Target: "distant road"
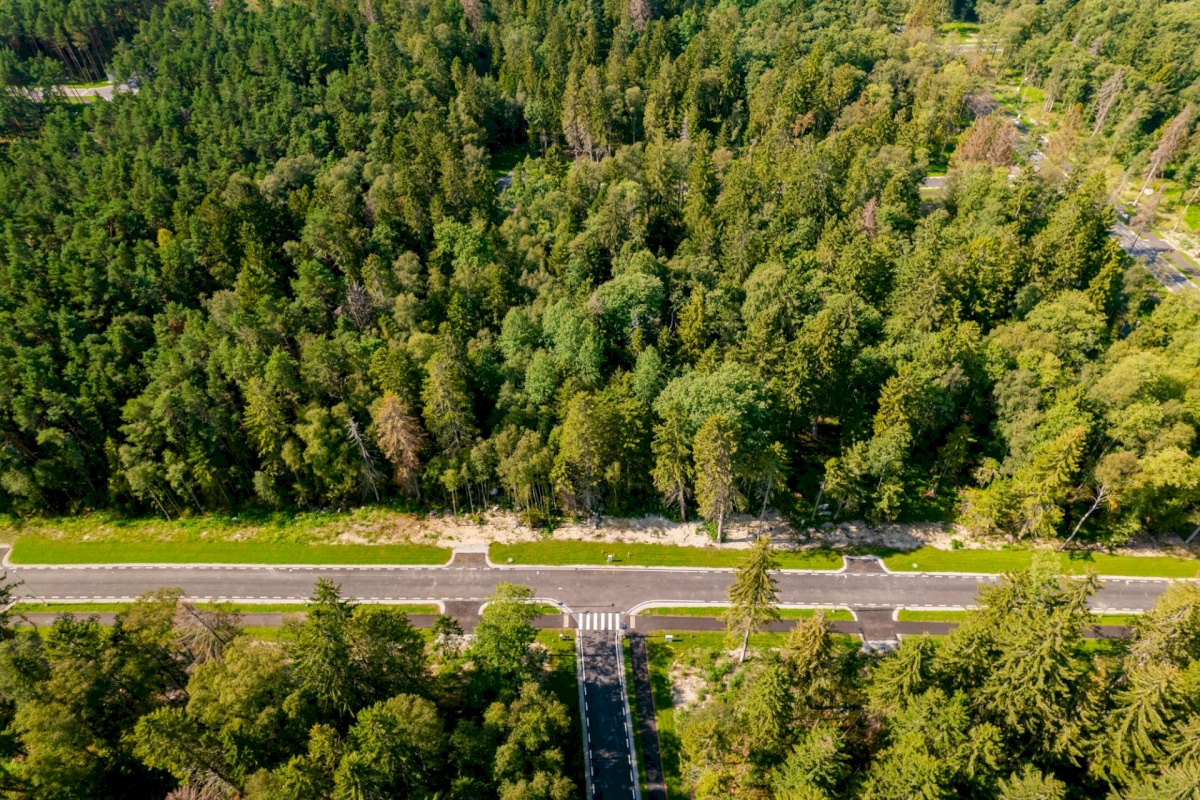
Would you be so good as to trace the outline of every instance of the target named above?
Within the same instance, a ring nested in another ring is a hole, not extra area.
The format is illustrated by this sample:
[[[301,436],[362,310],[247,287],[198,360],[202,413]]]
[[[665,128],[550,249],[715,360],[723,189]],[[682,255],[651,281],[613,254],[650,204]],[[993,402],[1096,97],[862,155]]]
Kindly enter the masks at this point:
[[[108,101],[112,100],[115,94],[136,94],[138,90],[136,86],[131,86],[125,83],[115,84],[110,83],[101,86],[91,87],[78,87],[66,85],[52,87],[52,93],[62,95],[68,99],[84,102],[91,100],[99,99]],[[27,91],[29,98],[35,102],[41,102],[45,99],[47,92],[41,88],[35,88]]]

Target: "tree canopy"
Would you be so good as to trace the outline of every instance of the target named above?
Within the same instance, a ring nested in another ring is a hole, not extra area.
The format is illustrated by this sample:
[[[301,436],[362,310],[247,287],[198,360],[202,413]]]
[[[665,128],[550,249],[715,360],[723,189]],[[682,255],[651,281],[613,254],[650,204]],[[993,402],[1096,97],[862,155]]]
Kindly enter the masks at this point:
[[[140,91],[89,104],[36,103],[0,125],[0,511],[24,515],[107,508],[172,515],[247,506],[293,509],[398,501],[470,511],[502,503],[541,523],[563,514],[675,512],[713,520],[774,505],[803,521],[818,507],[871,520],[956,517],[977,531],[1117,543],[1138,530],[1191,531],[1200,497],[1191,337],[1200,308],[1192,292],[1158,300],[1108,234],[1113,215],[1102,183],[1087,170],[997,169],[997,123],[971,125],[982,78],[932,40],[924,5],[833,2],[508,3],[311,0],[257,4],[179,0],[112,9],[67,3],[62,31],[40,24],[52,7],[21,0],[0,24],[21,64],[59,40],[96,52]],[[921,181],[971,129],[939,202],[922,202]],[[88,20],[105,18],[129,41],[105,50],[86,36]],[[1123,26],[1100,53],[1123,53],[1154,30]],[[1060,35],[1041,6],[1022,30]],[[4,101],[20,102],[33,77],[17,71]],[[990,20],[1031,7],[1018,3],[980,12]],[[1181,99],[1173,138],[1191,135]]]

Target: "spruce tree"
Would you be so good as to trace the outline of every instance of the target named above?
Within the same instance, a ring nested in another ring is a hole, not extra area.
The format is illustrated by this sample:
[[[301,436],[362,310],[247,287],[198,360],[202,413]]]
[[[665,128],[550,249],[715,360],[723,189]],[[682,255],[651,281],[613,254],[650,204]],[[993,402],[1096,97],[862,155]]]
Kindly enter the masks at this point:
[[[730,606],[726,615],[729,634],[741,633],[742,637],[740,660],[744,662],[750,633],[768,623],[779,619],[777,582],[770,574],[781,567],[768,536],[760,536],[754,543],[742,565],[736,570],[734,582],[729,589]]]
[[[681,521],[687,522],[686,497],[693,472],[691,464],[692,444],[687,434],[687,417],[680,403],[674,402],[665,410],[663,423],[655,427],[653,446],[655,465],[652,475],[655,487],[662,495],[665,504],[678,505]]]
[[[737,433],[734,425],[725,415],[717,414],[709,418],[701,427],[695,437],[693,449],[696,473],[696,495],[701,516],[717,523],[717,543],[723,542],[724,523],[727,516],[742,504],[743,499],[736,485],[736,459],[738,451]]]

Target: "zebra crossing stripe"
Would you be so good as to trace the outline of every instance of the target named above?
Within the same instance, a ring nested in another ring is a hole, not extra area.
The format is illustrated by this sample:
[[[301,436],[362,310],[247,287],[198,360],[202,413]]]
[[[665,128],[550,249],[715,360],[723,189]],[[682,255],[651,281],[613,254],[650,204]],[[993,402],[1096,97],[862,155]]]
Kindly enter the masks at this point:
[[[619,630],[621,625],[621,613],[599,612],[597,613],[584,613],[578,614],[578,630],[596,631]]]

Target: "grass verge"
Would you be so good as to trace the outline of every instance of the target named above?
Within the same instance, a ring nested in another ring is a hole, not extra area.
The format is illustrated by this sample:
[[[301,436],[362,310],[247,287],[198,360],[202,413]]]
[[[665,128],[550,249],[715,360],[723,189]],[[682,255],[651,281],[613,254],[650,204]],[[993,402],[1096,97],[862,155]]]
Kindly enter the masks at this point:
[[[1035,551],[1028,549],[991,550],[975,549],[943,550],[931,547],[924,547],[913,551],[885,554],[882,560],[890,570],[901,572],[935,572],[998,573],[1024,569],[1030,565]],[[1083,574],[1092,570],[1102,575],[1173,578],[1194,578],[1200,571],[1200,559],[1159,556],[1127,556],[1073,551],[1054,554],[1061,562],[1063,574]]]
[[[491,544],[489,551],[490,559],[495,563],[542,565],[607,565],[731,568],[738,566],[745,556],[744,552],[737,550],[649,544],[600,543],[566,540],[548,540],[544,541],[513,544]],[[829,550],[809,550],[805,551],[781,551],[778,555],[783,569],[837,570],[843,565],[841,555]]]
[[[726,606],[676,606],[672,607],[653,607],[640,611],[638,615],[647,616],[665,616],[711,618],[719,618],[725,611]],[[799,608],[781,608],[780,613],[781,619],[790,620],[811,618],[815,613],[815,609]],[[830,621],[853,621],[853,615],[845,609],[829,608],[824,610],[826,619]]]
[[[449,562],[451,551],[445,548],[419,544],[339,545],[252,541],[238,542],[103,541],[99,542],[76,542],[36,537],[23,537],[15,543],[9,559],[13,564],[162,563],[310,564],[342,564],[437,565]]]
[[[109,603],[105,602],[87,603],[19,602],[11,609],[13,613],[27,614],[40,613],[76,613],[80,614],[109,613],[119,613],[131,607],[133,603]],[[214,603],[197,603],[196,608],[207,610],[218,609],[240,613],[298,613],[306,611],[310,605],[306,603]],[[435,615],[440,613],[438,606],[432,604],[412,603],[389,603],[384,605],[412,615],[420,614]]]
[[[898,621],[907,622],[940,622],[961,623],[969,612],[952,610],[919,610],[901,609],[897,616]],[[1110,626],[1127,626],[1132,624],[1138,615],[1130,614],[1098,614],[1092,616],[1092,624]]]

